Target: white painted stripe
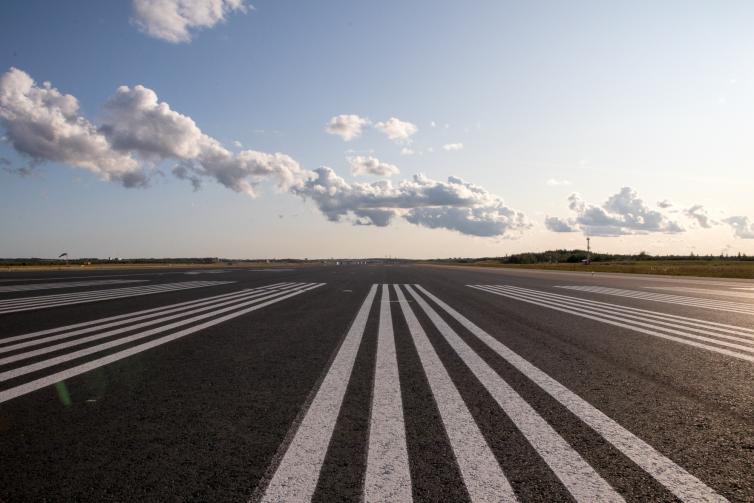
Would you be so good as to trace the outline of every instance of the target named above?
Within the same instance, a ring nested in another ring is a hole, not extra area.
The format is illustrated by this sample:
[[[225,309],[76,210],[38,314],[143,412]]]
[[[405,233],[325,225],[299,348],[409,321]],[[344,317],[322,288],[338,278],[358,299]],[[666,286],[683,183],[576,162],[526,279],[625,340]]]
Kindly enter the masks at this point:
[[[738,344],[668,328],[655,324],[645,323],[626,318],[625,315],[619,316],[599,312],[593,308],[586,308],[560,300],[556,301],[551,300],[536,294],[528,294],[496,289],[487,287],[480,287],[480,289],[501,295],[512,297],[522,300],[535,301],[549,307],[560,307],[567,306],[572,314],[586,313],[597,317],[604,322],[609,322],[609,320],[615,320],[630,327],[635,330],[641,330],[641,327],[652,329],[683,337],[680,341],[684,341],[688,339],[698,340],[723,346],[735,349],[742,352],[741,354],[750,353],[754,354],[754,347]]]
[[[266,502],[303,502],[310,501],[315,489],[328,447],[342,404],[375,295],[378,285],[372,285],[332,363],[313,400],[266,489],[261,501]]]
[[[122,293],[115,295],[110,295],[92,298],[76,299],[38,305],[25,306],[5,308],[0,307],[0,314],[10,313],[64,306],[98,301],[103,300],[110,300],[129,297],[155,294],[164,293],[170,291],[177,291],[189,289],[226,284],[233,282],[206,282],[206,284],[196,284],[192,282],[189,284],[185,284],[178,286],[153,290]]]
[[[88,286],[101,286],[113,284],[121,284],[143,282],[148,280],[98,280],[96,281],[82,281],[76,282],[23,284],[15,285],[8,285],[0,286],[0,293],[6,293],[22,291],[44,290],[51,289],[59,289],[74,288]]]
[[[682,287],[656,287],[651,286],[643,288],[660,290],[690,293],[696,293],[704,295],[713,295],[728,297],[748,298],[750,299],[754,298],[754,294],[741,291],[746,289],[737,288],[736,291],[730,291],[715,289],[705,289]]]
[[[104,298],[113,295],[118,295],[124,293],[130,293],[150,291],[163,290],[170,287],[156,285],[148,285],[143,286],[103,290],[94,290],[82,292],[17,298],[0,301],[0,309],[2,309],[49,304],[72,300],[95,298]]]
[[[412,337],[442,420],[465,485],[471,500],[475,502],[506,501],[517,501],[516,496],[501,468],[458,391],[399,287],[394,285],[402,311]]]
[[[364,501],[369,502],[390,502],[395,501],[406,502],[412,500],[412,489],[407,449],[403,408],[393,328],[388,285],[382,285],[375,371],[370,423],[368,452],[364,490]]]
[[[579,303],[580,304],[599,307],[607,309],[618,309],[624,312],[639,315],[644,318],[649,318],[665,320],[671,320],[677,324],[692,327],[699,327],[724,333],[739,335],[754,339],[754,329],[693,318],[675,315],[662,312],[636,308],[618,304],[607,303],[584,298],[565,295],[549,292],[527,289],[510,285],[480,285],[488,287],[504,287],[513,290],[525,292],[531,292],[535,291],[554,299],[560,299]]]
[[[16,354],[0,359],[0,365],[4,365],[73,347],[92,342],[149,326],[164,323],[171,320],[211,310],[215,310],[220,307],[244,302],[270,293],[263,291],[261,292],[246,292],[241,295],[216,301],[203,306],[193,306],[188,313],[183,311],[176,314],[165,316],[107,331],[90,336]],[[70,332],[2,348],[2,352],[16,350],[21,346],[35,345],[72,337],[81,331]],[[190,323],[191,318],[185,322]],[[95,328],[101,329],[102,325]],[[284,292],[276,292],[279,294]]]
[[[81,292],[49,295],[43,296],[8,299],[0,301],[0,308],[36,305],[88,298],[99,297],[103,298],[124,293],[128,293],[165,290],[169,291],[177,287],[193,286],[193,287],[214,285],[214,282],[205,282],[193,281],[187,282],[139,286],[115,289],[97,290],[93,290]]]
[[[87,323],[74,325],[69,327],[85,325],[91,325],[84,328],[66,332],[61,328],[52,330],[52,332],[64,332],[46,337],[35,338],[31,341],[26,340],[42,334],[38,332],[0,340],[0,344],[7,343],[13,340],[25,340],[27,341],[0,347],[1,354],[55,341],[127,324],[176,312],[185,312],[179,316],[186,316],[185,311],[195,312],[194,310],[200,307],[252,294],[261,295],[274,289],[266,289],[243,290],[190,302],[190,306],[183,303],[175,305],[179,307],[166,306],[158,311],[148,310],[153,312],[135,317],[138,312],[130,315],[115,317],[121,319],[108,323],[92,325],[95,323],[107,320],[105,319]],[[130,327],[122,330],[132,330],[136,327]],[[284,290],[277,288],[273,290]]]
[[[76,294],[65,294],[65,296],[53,295],[42,297],[30,297],[28,301],[24,299],[17,299],[13,301],[4,302],[0,305],[0,309],[4,310],[25,307],[42,307],[46,305],[55,305],[59,303],[80,300],[99,299],[103,299],[124,294],[139,294],[147,292],[170,291],[174,287],[168,287],[152,285],[148,286],[135,287],[124,289],[118,289],[91,291],[84,292]],[[205,286],[192,283],[192,285],[182,285],[185,286]]]
[[[692,503],[727,501],[712,489],[606,415],[519,355],[422,287],[417,285],[417,288],[442,309],[499,355],[561,404],[669,490],[681,500]]]
[[[238,292],[234,292],[188,301],[133,312],[99,319],[85,322],[68,325],[0,339],[0,345],[6,344],[22,340],[26,340],[47,335],[75,329],[82,327],[91,327],[86,332],[92,331],[129,322],[134,319],[143,319],[147,317],[158,316],[177,309],[186,309],[212,301],[225,298],[233,297],[249,291],[260,291],[255,288]],[[118,323],[107,323],[118,320]],[[94,324],[99,326],[92,327]]]
[[[741,359],[754,362],[754,356],[752,356],[729,350],[696,342],[691,340],[662,333],[646,329],[629,324],[615,321],[573,310],[561,307],[550,302],[546,302],[525,298],[517,294],[509,293],[504,293],[471,285],[467,286],[498,295],[504,296],[541,306],[609,324],[630,329],[634,331],[700,348]]]
[[[33,372],[106,350],[179,327],[249,305],[254,304],[278,296],[280,291],[263,297],[249,300],[207,313],[135,334],[73,352],[5,371],[0,373],[0,382],[15,378]]]
[[[577,502],[620,502],[625,501],[537,412],[451,328],[410,286],[406,286],[407,290],[427,315],[438,330],[467,366],[482,384],[568,490]]]
[[[576,297],[556,296],[543,291],[526,289],[504,285],[478,285],[498,291],[508,291],[525,295],[535,295],[539,298],[546,299],[558,303],[566,303],[571,306],[588,308],[588,312],[618,314],[626,318],[639,320],[650,321],[656,326],[660,325],[675,328],[680,328],[710,336],[754,345],[754,334],[742,333],[743,337],[726,335],[734,331],[669,319],[660,313],[654,314],[637,314],[629,310],[624,309],[619,304],[608,307],[594,304]],[[697,328],[701,325],[705,328]]]
[[[323,285],[320,283],[284,296],[275,298],[261,304],[257,304],[242,310],[233,312],[222,317],[213,319],[160,338],[123,350],[77,366],[0,392],[0,403],[4,402],[75,376],[164,344],[204,329],[224,322],[308,291]]]
[[[561,286],[555,286],[557,288],[609,295],[668,303],[698,307],[702,307],[711,309],[746,314],[754,314],[754,306],[748,304],[724,301],[709,301],[696,298],[662,294],[657,294],[645,292],[601,287]]]

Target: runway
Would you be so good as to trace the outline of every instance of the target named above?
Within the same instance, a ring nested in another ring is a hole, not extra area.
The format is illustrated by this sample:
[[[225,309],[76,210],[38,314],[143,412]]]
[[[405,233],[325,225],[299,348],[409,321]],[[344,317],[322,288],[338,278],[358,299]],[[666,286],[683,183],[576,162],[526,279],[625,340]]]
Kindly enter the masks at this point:
[[[651,501],[754,501],[754,282],[745,281],[408,265],[348,264],[269,270],[135,270],[0,274],[0,501]]]

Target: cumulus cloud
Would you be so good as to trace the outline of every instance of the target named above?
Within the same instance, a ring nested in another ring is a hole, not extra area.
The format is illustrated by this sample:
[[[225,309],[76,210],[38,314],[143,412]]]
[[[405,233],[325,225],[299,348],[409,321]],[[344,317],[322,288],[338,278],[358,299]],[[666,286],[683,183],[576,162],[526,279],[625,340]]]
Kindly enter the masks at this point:
[[[20,70],[12,69],[0,78],[0,116],[12,146],[35,162],[54,161],[90,170],[106,180],[116,180],[128,187],[145,185],[147,181],[145,168],[167,160],[176,161],[178,165],[172,172],[179,178],[189,180],[196,189],[203,179],[209,177],[233,190],[253,195],[255,186],[265,180],[273,180],[283,191],[301,182],[309,175],[289,156],[279,153],[271,154],[249,150],[232,153],[213,138],[203,133],[192,119],[171,109],[167,103],[159,101],[155,92],[143,86],[120,86],[103,107],[101,127],[97,127],[78,113],[78,102],[73,96],[62,94],[47,83],[37,86],[29,76]]]
[[[451,144],[446,144],[442,146],[443,149],[447,151],[455,151],[462,150],[464,147],[463,143],[449,143]]]
[[[399,170],[397,166],[384,162],[372,156],[356,156],[347,158],[351,167],[352,174],[356,176],[370,175],[383,176],[388,177],[399,174]]]
[[[735,237],[743,239],[754,239],[754,223],[750,222],[749,218],[745,216],[733,216],[723,220],[723,222],[727,224],[733,228]]]
[[[108,138],[93,124],[79,114],[79,105],[76,97],[59,92],[48,81],[39,86],[26,72],[12,68],[0,77],[0,120],[5,129],[8,141],[15,150],[26,156],[34,163],[46,161],[59,162],[86,169],[106,180],[116,180],[127,186],[143,186],[148,179],[137,162],[129,153],[115,150]]]
[[[663,209],[667,209],[673,206],[673,203],[670,201],[666,199],[658,202],[657,201],[657,206]]]
[[[545,225],[547,229],[553,232],[564,233],[573,232],[577,232],[579,229],[575,226],[573,222],[566,219],[561,218],[557,217],[551,217],[547,216],[545,220]]]
[[[569,198],[569,208],[576,214],[571,223],[567,222],[570,227],[578,227],[584,234],[607,237],[637,234],[660,233],[679,233],[685,230],[676,222],[671,220],[661,212],[651,209],[641,200],[633,189],[629,187],[624,187],[601,205],[596,205],[585,202],[578,194],[574,193]]]
[[[190,42],[194,31],[212,27],[226,19],[228,15],[236,11],[241,12],[247,12],[250,7],[242,0],[133,0],[133,20],[140,31],[152,37],[175,43]]]
[[[349,141],[360,136],[364,127],[370,123],[369,119],[353,114],[341,114],[331,118],[325,129],[329,134],[338,135],[345,141]]]
[[[412,149],[408,147],[403,147],[400,152],[400,154],[405,156],[414,155],[416,152]]]
[[[549,186],[568,186],[572,185],[572,182],[568,180],[564,179],[559,179],[551,178],[547,180],[546,184]]]
[[[683,211],[684,215],[695,221],[697,224],[703,228],[710,228],[718,223],[713,220],[711,220],[706,210],[702,205],[697,204],[688,208]]]
[[[329,168],[323,167],[315,170],[315,178],[309,179],[301,186],[292,188],[292,192],[313,201],[328,219],[336,222],[348,217],[355,225],[387,226],[395,217],[401,217],[414,224],[430,228],[443,228],[470,235],[506,237],[530,227],[523,214],[506,206],[501,199],[491,194],[481,187],[465,182],[457,177],[450,177],[447,182],[436,181],[420,175],[393,185],[388,179],[370,183],[348,183]]]
[[[414,124],[410,122],[404,121],[394,117],[390,117],[387,121],[375,123],[375,128],[385,134],[389,139],[400,143],[403,142],[409,142],[412,135],[413,135],[418,131],[418,127]]]

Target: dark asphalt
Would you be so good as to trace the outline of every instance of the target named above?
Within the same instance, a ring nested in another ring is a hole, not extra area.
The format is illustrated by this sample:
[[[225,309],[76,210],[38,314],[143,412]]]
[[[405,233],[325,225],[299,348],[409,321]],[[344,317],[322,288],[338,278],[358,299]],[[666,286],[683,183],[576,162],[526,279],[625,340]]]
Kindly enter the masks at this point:
[[[703,327],[692,333],[708,341],[678,335],[681,339],[754,357],[754,282],[724,280],[391,265],[336,265],[276,271],[229,269],[216,273],[180,270],[138,270],[22,273],[0,273],[0,286],[61,283],[60,289],[0,291],[0,311],[8,300],[90,292],[91,302],[46,308],[41,298],[38,309],[0,314],[0,394],[35,380],[190,327],[200,321],[14,377],[3,373],[161,326],[157,324],[4,364],[3,358],[101,333],[106,329],[2,353],[11,337],[281,283],[320,283],[324,285],[44,387],[0,402],[0,501],[263,501],[269,485],[373,284],[418,284],[700,481],[702,485],[731,501],[754,501],[754,361],[484,291],[466,285],[508,285],[533,291],[601,302],[732,326],[726,340]],[[392,317],[412,493],[415,501],[471,501],[469,493],[407,323],[391,285]],[[577,499],[502,408],[411,296],[405,296],[519,501],[571,501]],[[670,489],[445,312],[429,302],[454,331],[626,501],[680,501]],[[310,499],[322,502],[362,500],[367,469],[380,303],[378,293],[370,312],[345,395]],[[197,281],[228,283],[114,299],[97,299],[103,291]],[[659,296],[639,298],[567,289],[558,286],[606,287]],[[137,282],[64,287],[64,283],[141,279]],[[189,309],[163,325],[196,315]],[[670,302],[660,294],[688,300]],[[653,326],[659,318],[638,319]]]

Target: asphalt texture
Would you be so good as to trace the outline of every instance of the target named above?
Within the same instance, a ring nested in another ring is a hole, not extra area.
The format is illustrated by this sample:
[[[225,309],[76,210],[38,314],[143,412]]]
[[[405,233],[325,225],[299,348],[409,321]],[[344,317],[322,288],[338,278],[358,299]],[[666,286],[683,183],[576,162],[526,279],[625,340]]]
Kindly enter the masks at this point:
[[[469,268],[358,264],[267,270],[142,270],[0,273],[0,502],[43,501],[436,501],[754,501],[754,282],[747,281]]]

